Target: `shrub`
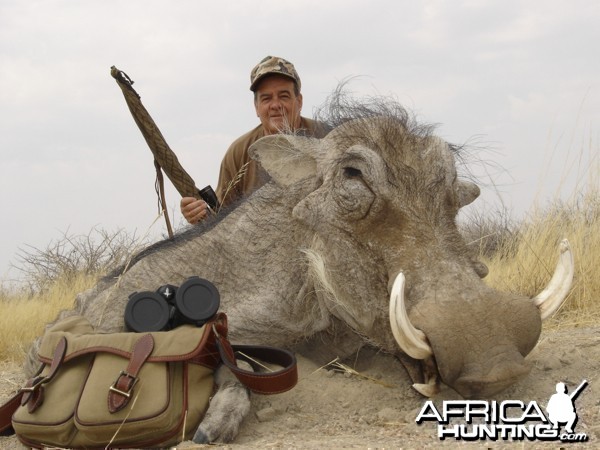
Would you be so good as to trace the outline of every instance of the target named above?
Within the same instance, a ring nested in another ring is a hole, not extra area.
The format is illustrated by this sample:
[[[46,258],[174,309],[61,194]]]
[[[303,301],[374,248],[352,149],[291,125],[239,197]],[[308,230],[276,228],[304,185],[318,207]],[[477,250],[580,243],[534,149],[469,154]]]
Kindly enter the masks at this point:
[[[82,274],[89,276],[95,276],[106,273],[123,264],[140,245],[135,234],[129,234],[122,229],[112,232],[99,228],[93,228],[87,235],[72,235],[66,232],[59,239],[51,242],[44,250],[28,245],[19,249],[17,256],[17,263],[13,266],[22,273],[32,293],[44,291],[58,281],[67,282],[78,277]]]

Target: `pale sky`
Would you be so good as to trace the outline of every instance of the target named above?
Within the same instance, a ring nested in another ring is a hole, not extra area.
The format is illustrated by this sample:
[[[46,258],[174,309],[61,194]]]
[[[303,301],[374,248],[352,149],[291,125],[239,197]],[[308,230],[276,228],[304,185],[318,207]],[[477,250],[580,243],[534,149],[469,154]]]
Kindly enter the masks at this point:
[[[304,116],[310,116],[339,82],[354,76],[349,88],[358,95],[391,95],[427,123],[438,123],[437,134],[454,143],[470,143],[483,151],[478,157],[492,163],[484,174],[482,198],[475,203],[492,211],[505,204],[517,218],[525,216],[534,203],[544,204],[557,196],[568,198],[582,188],[593,167],[598,168],[600,105],[600,4],[597,0],[387,1],[328,0],[312,1],[268,1],[48,0],[40,1],[0,0],[0,198],[3,209],[0,242],[0,279],[14,279],[19,275],[9,268],[20,246],[44,247],[64,234],[86,234],[95,226],[145,234],[157,215],[152,157],[125,104],[122,94],[109,72],[113,64],[130,75],[144,104],[197,186],[216,185],[222,155],[233,140],[257,124],[249,84],[250,69],[267,54],[292,60],[303,80]],[[169,184],[167,199],[175,222],[180,222],[179,195]],[[148,231],[155,238],[166,231],[162,220]]]

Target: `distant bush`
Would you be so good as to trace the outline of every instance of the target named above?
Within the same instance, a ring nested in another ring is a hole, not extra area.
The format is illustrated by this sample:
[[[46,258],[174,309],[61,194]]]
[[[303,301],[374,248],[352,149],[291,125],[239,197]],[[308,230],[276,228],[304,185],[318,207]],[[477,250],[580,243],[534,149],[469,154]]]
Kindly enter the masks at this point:
[[[494,257],[502,258],[509,257],[515,253],[515,245],[519,238],[520,234],[520,223],[513,220],[509,211],[503,209],[493,213],[477,211],[472,211],[460,221],[459,228],[469,247],[481,258],[490,258]]]
[[[135,234],[130,234],[123,230],[110,231],[100,228],[93,228],[90,232],[84,235],[73,235],[66,232],[58,239],[49,243],[46,248],[41,249],[28,245],[19,249],[16,257],[17,261],[13,266],[24,275],[24,280],[32,293],[39,292],[46,290],[58,280],[65,282],[78,277],[82,274],[89,276],[95,276],[104,274],[123,264],[141,244]]]

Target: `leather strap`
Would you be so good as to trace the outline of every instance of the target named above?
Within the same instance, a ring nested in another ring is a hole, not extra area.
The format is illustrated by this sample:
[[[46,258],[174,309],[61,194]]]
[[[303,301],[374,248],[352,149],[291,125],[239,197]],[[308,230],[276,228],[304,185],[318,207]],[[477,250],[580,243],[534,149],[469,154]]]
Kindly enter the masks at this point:
[[[67,339],[63,336],[59,341],[55,349],[52,361],[47,375],[43,376],[36,376],[28,381],[25,386],[20,390],[23,394],[21,398],[21,406],[27,405],[29,413],[32,413],[43,404],[44,385],[52,380],[63,362],[67,348]]]
[[[109,389],[108,398],[108,408],[111,413],[115,413],[125,407],[129,402],[134,387],[138,380],[137,376],[142,367],[154,349],[154,340],[151,334],[146,334],[136,342],[132,351],[128,366],[125,371],[121,371],[114,383]]]
[[[67,340],[63,337],[59,341],[55,350],[48,374],[44,376],[37,375],[30,379],[22,389],[0,407],[0,434],[13,434],[12,427],[12,416],[17,409],[21,406],[27,404],[30,412],[35,411],[43,402],[43,385],[51,381],[56,374],[64,359],[67,348]],[[44,365],[38,370],[38,374],[42,372]]]
[[[265,346],[237,345],[232,346],[227,339],[217,335],[217,346],[223,362],[244,385],[254,392],[262,394],[275,394],[291,390],[296,384],[298,379],[296,358],[292,353],[282,349]],[[243,359],[256,366],[254,359],[258,359],[268,364],[275,364],[282,367],[282,369],[269,372],[257,372],[245,370],[237,366],[236,359],[236,352],[239,359]]]
[[[170,221],[167,207],[165,197],[164,183],[164,179],[161,168],[160,164],[155,158],[154,163],[156,171],[156,189],[158,198],[160,205],[159,210],[160,208],[159,214],[163,214],[164,216],[169,238],[173,239],[174,235],[172,227]]]
[[[0,408],[0,435],[10,435],[14,434],[14,430],[12,430],[12,416],[21,404],[21,398],[24,392],[20,391],[10,399],[4,404]]]

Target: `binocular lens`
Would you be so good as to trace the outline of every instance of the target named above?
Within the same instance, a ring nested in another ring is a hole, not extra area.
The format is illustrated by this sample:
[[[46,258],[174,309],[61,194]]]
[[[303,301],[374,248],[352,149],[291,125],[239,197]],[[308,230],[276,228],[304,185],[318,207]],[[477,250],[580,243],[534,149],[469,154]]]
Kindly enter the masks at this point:
[[[170,317],[170,308],[167,302],[163,297],[156,293],[150,292],[134,293],[129,299],[125,312],[125,324],[127,329],[131,331],[140,332],[162,331],[168,328]]]
[[[216,314],[220,305],[220,296],[218,291],[214,285],[207,280],[196,277],[191,277],[178,288],[175,300],[177,311],[178,313],[186,323],[191,323],[200,326]]]

